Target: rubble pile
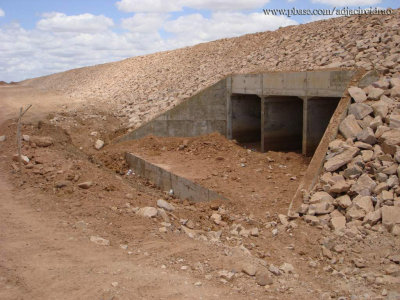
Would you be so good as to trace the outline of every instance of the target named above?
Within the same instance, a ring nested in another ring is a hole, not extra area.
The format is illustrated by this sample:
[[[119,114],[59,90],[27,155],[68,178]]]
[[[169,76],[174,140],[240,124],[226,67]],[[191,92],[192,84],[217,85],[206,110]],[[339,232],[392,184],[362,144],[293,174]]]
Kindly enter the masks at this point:
[[[400,165],[400,77],[382,77],[380,80],[362,89],[358,87],[350,87],[348,91],[353,100],[348,110],[348,114],[339,126],[340,136],[329,144],[329,148],[324,165],[324,171],[321,176],[311,195],[304,195],[304,201],[299,212],[304,215],[305,220],[315,225],[326,225],[337,231],[344,231],[354,227],[360,226],[380,232],[386,230],[397,236],[400,236],[400,187],[399,183]]]

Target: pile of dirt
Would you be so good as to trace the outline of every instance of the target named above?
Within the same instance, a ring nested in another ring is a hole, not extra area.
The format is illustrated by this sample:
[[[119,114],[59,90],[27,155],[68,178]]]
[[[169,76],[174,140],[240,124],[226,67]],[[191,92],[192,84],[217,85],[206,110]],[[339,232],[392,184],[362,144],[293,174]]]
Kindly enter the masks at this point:
[[[395,10],[393,14],[388,16],[370,15],[334,18],[296,26],[285,27],[273,32],[269,31],[206,43],[180,49],[131,58],[118,62],[83,68],[26,81],[23,84],[41,88],[61,91],[73,98],[93,99],[102,100],[111,104],[114,115],[126,118],[131,126],[138,126],[156,115],[173,107],[184,99],[217,82],[231,73],[247,73],[263,71],[299,71],[326,68],[364,68],[368,70],[374,69],[394,74],[399,72],[400,10]]]

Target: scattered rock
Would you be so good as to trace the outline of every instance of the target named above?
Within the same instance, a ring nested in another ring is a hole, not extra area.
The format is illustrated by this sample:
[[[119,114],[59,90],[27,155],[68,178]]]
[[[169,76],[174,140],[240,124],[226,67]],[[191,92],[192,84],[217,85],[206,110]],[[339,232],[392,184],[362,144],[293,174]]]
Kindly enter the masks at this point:
[[[345,228],[346,226],[346,220],[345,216],[335,216],[337,217],[332,217],[330,221],[331,227],[334,231],[339,231]]]
[[[141,207],[137,212],[138,215],[145,217],[152,218],[157,216],[158,212],[158,210],[154,207]]]
[[[280,267],[280,271],[281,269],[284,273],[289,274],[294,273],[294,268],[292,264],[288,263],[284,262],[286,263],[283,263]]]
[[[215,224],[219,225],[221,222],[222,218],[220,214],[214,213],[213,213],[210,218]]]
[[[89,189],[93,184],[93,182],[91,181],[87,181],[85,182],[80,183],[79,182],[78,187],[84,189]]]
[[[266,272],[257,272],[256,277],[256,283],[261,286],[272,285],[273,283],[273,281],[270,275]]]
[[[105,145],[104,141],[103,141],[99,139],[97,141],[96,139],[95,146],[94,144],[95,149],[100,150],[102,147],[103,149],[104,143]]]
[[[27,165],[30,161],[30,160],[27,156],[23,155],[21,155],[21,160],[24,165]],[[18,162],[19,162],[19,158],[18,154],[15,154],[13,157],[13,161]]]
[[[250,263],[246,263],[242,265],[242,272],[250,276],[255,276],[255,275],[257,271],[257,267],[254,265]]]
[[[162,199],[158,199],[160,200],[157,200],[157,206],[164,209],[168,211],[174,211],[175,209],[175,207],[170,203]]]
[[[110,241],[106,239],[96,236],[91,236],[90,239],[90,241],[95,243],[99,245],[105,246],[109,246],[110,245]]]
[[[3,136],[0,136],[0,142],[4,142],[6,140],[6,136],[5,135],[1,135]]]
[[[250,235],[256,237],[260,236],[259,235],[259,231],[257,227],[253,228],[250,230]]]
[[[53,140],[51,137],[47,136],[39,137],[41,136],[34,136],[30,137],[30,143],[34,143],[36,146],[41,147],[48,147],[52,145],[54,141]]]
[[[57,181],[57,183],[56,181],[54,185],[55,187],[56,188],[61,188],[65,187],[70,183],[67,181]]]
[[[228,270],[222,270],[218,272],[218,276],[221,278],[226,279],[224,280],[230,281],[232,280],[235,274],[235,273],[227,271]]]
[[[281,275],[282,274],[280,270],[280,269],[272,264],[269,267],[269,271],[273,274],[277,276]]]

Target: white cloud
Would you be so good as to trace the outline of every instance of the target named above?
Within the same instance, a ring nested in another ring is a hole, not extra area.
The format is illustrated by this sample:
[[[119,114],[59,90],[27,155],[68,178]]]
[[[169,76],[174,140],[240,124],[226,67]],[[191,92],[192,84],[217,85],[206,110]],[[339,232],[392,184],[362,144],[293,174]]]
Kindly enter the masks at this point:
[[[249,14],[230,12],[215,12],[209,19],[204,17],[200,14],[194,14],[183,16],[171,21],[166,22],[164,29],[168,32],[175,34],[175,38],[180,45],[183,41],[188,42],[191,44],[213,40],[221,38],[236,36],[248,33],[270,30],[274,30],[282,26],[295,25],[297,22],[284,16],[266,16],[262,13],[255,13]]]
[[[126,12],[156,12],[160,13],[180,11],[185,7],[196,9],[201,9],[215,11],[225,10],[230,11],[248,10],[261,8],[270,0],[249,0],[245,1],[241,0],[167,0],[149,0],[145,1],[141,0],[121,0],[115,3],[119,10]]]
[[[319,3],[333,6],[338,7],[343,6],[341,7],[352,6],[360,6],[373,5],[377,4],[381,2],[381,0],[312,0],[313,3]]]
[[[297,24],[294,20],[283,16],[266,16],[262,13],[228,12],[213,12],[210,17],[205,17],[200,14],[192,14],[173,19],[167,14],[155,13],[137,13],[132,17],[121,20],[121,25],[126,31],[113,32],[112,21],[102,16],[94,16],[89,14],[73,16],[57,13],[46,14],[37,24],[35,29],[24,29],[17,23],[0,26],[0,80],[11,81],[19,81],[25,79],[58,72],[74,68],[119,60],[129,57],[173,49],[222,38],[236,36],[248,33],[276,29],[280,26]],[[166,32],[167,36],[161,36],[160,32]]]
[[[249,10],[253,9],[264,8],[262,7],[270,1],[268,0],[245,0],[247,1],[239,0],[189,0],[184,2],[184,6],[197,9],[201,9],[215,11],[232,11]]]
[[[0,17],[6,16],[5,15],[5,14],[4,10],[0,8]]]
[[[180,11],[182,8],[179,2],[182,1],[171,0],[173,1],[157,0],[149,0],[145,1],[141,0],[122,0],[116,3],[118,9],[125,12],[155,12],[159,13],[166,12]]]
[[[133,17],[129,18],[122,19],[122,23],[121,26],[125,29],[132,31],[139,32],[150,32],[155,30],[157,31],[168,17],[168,14],[150,13],[136,13]]]
[[[41,19],[37,24],[37,28],[41,30],[47,31],[58,32],[79,32],[92,33],[101,32],[105,30],[114,25],[113,21],[109,18],[102,15],[96,16],[88,13],[79,15],[68,16],[62,13],[55,12],[53,13],[47,13],[43,15],[44,19]]]

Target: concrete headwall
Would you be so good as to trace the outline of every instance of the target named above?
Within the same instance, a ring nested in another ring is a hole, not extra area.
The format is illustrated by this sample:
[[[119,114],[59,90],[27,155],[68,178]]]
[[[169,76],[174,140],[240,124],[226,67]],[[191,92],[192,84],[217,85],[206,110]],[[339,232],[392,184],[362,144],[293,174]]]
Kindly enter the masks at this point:
[[[193,202],[199,202],[217,200],[225,200],[226,198],[213,191],[199,185],[185,178],[181,177],[147,161],[131,153],[126,153],[125,156],[127,162],[130,168],[135,171],[136,174],[147,179],[163,191],[173,190],[174,195],[181,199],[186,199]]]
[[[296,72],[280,72],[257,74],[239,74],[231,76],[232,93],[243,94],[253,94],[267,96],[272,95],[306,97],[304,96],[315,97],[321,96],[324,97],[341,97],[348,83],[355,74],[355,70],[322,70],[318,71]]]
[[[226,110],[227,88],[226,78],[204,90],[198,94],[186,100],[174,108],[164,113],[123,137],[120,141],[124,141],[141,138],[150,134],[157,136],[195,136],[218,132],[226,136]]]

